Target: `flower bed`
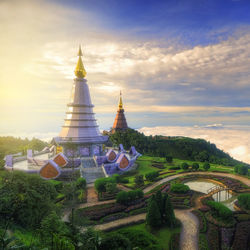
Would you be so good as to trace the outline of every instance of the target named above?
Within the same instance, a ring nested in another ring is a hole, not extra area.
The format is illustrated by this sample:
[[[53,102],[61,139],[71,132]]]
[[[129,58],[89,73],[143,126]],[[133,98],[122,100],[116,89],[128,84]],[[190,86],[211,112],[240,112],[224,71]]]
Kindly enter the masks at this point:
[[[133,210],[135,210],[146,206],[146,202],[144,201],[138,204],[134,205],[132,205],[130,206],[125,209],[125,212],[129,212]]]
[[[232,240],[234,235],[234,228],[222,228],[220,229],[221,233],[221,248],[224,249],[230,249]]]
[[[126,208],[126,206],[118,204],[115,203],[110,206],[104,207],[100,207],[96,206],[83,210],[85,209],[81,209],[77,210],[79,215],[87,217],[91,220],[99,220],[103,217],[111,214],[119,212],[123,212]]]
[[[218,227],[210,223],[209,222],[207,237],[208,241],[209,249],[215,250],[219,250],[220,249],[219,244],[220,240],[219,242],[219,232]]]
[[[147,207],[143,207],[135,210],[131,210],[133,211],[129,212],[129,215],[132,215],[130,216],[135,215],[143,213],[146,213],[147,211]]]
[[[250,227],[250,223],[247,221],[239,223],[238,222],[236,229],[234,240],[232,247],[232,250],[247,249],[248,249],[249,245],[248,246],[249,237]]]
[[[224,228],[233,227],[236,223],[235,219],[233,219],[229,221],[225,221],[217,217],[215,217],[210,213],[212,212],[208,212],[204,214],[206,215],[205,216],[207,220],[211,223],[220,227],[226,227]]]

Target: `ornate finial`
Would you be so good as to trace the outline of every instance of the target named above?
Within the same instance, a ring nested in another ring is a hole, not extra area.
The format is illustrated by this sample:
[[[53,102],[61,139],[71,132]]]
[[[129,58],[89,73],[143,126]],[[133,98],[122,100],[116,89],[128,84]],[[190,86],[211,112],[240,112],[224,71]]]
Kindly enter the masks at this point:
[[[79,45],[79,47],[78,56],[79,56],[75,71],[75,76],[78,78],[84,78],[86,75],[87,74],[83,65],[82,59],[81,57],[83,56],[81,48],[81,45]]]
[[[122,95],[122,92],[120,90],[120,94],[119,105],[119,110],[123,109]]]

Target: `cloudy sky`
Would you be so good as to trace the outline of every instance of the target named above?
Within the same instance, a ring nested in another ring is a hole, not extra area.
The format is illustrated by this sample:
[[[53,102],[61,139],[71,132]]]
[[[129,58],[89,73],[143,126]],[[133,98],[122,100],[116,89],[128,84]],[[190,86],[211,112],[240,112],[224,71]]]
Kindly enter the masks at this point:
[[[202,137],[214,142],[237,158],[250,162],[249,141],[250,131],[250,2],[246,0],[139,0],[81,0],[77,1],[55,0],[0,0],[0,114],[1,118],[0,134],[36,136],[42,138],[47,138],[58,134],[63,121],[67,103],[70,95],[78,45],[82,43],[84,55],[83,59],[97,118],[101,129],[111,128],[115,116],[119,95],[119,89],[123,92],[126,116],[130,127],[143,130],[145,133],[174,135],[185,132],[185,136]],[[213,123],[219,125],[220,129],[214,129]]]

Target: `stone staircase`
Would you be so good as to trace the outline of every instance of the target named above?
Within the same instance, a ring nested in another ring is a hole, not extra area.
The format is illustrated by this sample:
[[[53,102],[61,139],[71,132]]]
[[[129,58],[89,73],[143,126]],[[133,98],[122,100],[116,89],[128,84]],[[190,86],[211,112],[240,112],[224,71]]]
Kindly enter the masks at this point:
[[[102,167],[98,167],[98,166],[94,158],[92,157],[83,157],[81,160],[81,166],[80,170],[81,172],[81,176],[86,179],[87,184],[92,183],[98,178],[105,177],[105,176],[103,172]]]

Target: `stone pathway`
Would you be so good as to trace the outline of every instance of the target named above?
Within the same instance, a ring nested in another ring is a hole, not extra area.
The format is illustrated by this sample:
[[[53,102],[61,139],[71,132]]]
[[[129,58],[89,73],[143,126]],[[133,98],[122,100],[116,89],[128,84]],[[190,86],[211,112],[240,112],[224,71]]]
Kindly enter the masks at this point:
[[[175,209],[175,214],[177,218],[181,221],[182,225],[182,227],[180,237],[180,249],[183,250],[199,250],[198,246],[199,228],[199,222],[197,217],[193,214],[192,215],[191,209],[185,210]]]
[[[154,188],[168,181],[173,180],[182,176],[192,175],[194,174],[205,175],[210,174],[208,175],[227,177],[232,178],[238,180],[247,185],[250,186],[250,179],[240,176],[232,174],[226,173],[222,173],[204,172],[192,172],[190,173],[183,173],[167,177],[166,177],[163,179],[144,189],[144,193],[146,193],[150,191]]]
[[[146,213],[144,213],[142,214],[136,215],[127,217],[122,219],[117,220],[103,224],[97,225],[94,228],[97,230],[103,230],[101,231],[110,230],[119,227],[125,226],[131,223],[132,222],[145,221],[146,215]]]

